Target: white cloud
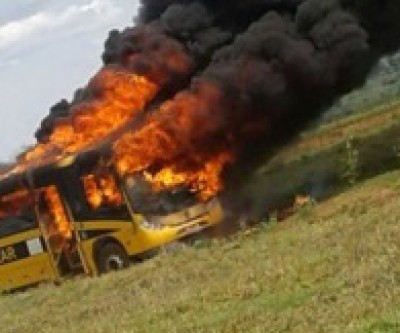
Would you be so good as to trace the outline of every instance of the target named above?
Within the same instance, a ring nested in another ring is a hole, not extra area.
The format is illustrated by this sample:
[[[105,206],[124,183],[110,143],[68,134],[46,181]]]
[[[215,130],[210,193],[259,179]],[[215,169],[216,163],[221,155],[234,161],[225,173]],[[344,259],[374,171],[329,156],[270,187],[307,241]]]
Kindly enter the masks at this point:
[[[0,50],[11,46],[32,36],[40,33],[51,32],[55,29],[58,29],[68,25],[73,25],[73,23],[80,23],[85,24],[89,20],[97,19],[98,20],[108,20],[118,15],[120,11],[120,9],[114,6],[110,0],[93,0],[87,4],[77,5],[71,5],[64,10],[56,11],[43,11],[22,19],[9,22],[1,26],[0,27]]]
[[[35,31],[39,30],[45,27],[48,23],[48,19],[46,14],[42,13],[38,13],[22,20],[14,21],[10,22],[0,27],[0,48],[3,48],[13,43],[30,34]]]
[[[24,146],[33,142],[33,134],[41,120],[48,112],[49,107],[62,98],[70,98],[77,87],[83,86],[102,64],[100,56],[104,41],[111,29],[121,29],[132,24],[132,17],[136,15],[139,4],[137,0],[16,0],[0,1],[0,27],[0,101],[5,112],[0,112],[0,129],[3,145],[0,151],[0,160],[10,159]]]

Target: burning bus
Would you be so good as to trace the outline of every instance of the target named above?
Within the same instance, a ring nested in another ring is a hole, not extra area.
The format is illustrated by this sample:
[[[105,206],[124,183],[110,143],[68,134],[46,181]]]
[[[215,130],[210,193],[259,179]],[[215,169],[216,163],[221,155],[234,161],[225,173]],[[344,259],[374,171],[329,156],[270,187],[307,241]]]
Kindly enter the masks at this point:
[[[86,86],[77,90],[70,102],[64,100],[53,107],[36,132],[37,144],[21,156],[16,167],[0,181],[0,228],[6,229],[0,239],[0,287],[10,288],[45,279],[56,279],[76,270],[94,274],[125,266],[129,256],[136,256],[221,221],[222,210],[215,198],[229,181],[228,168],[235,168],[235,175],[248,175],[240,166],[248,170],[290,140],[342,95],[360,86],[381,56],[398,49],[400,36],[394,32],[399,32],[399,15],[392,5],[360,5],[360,1],[335,1],[322,6],[320,1],[280,1],[231,1],[227,12],[226,1],[142,1],[138,24],[120,31],[110,31],[102,57],[103,65]],[[92,148],[111,141],[109,156]],[[375,20],[377,9],[385,20]]]
[[[103,151],[93,150],[63,158],[56,162],[30,169],[20,173],[12,174],[0,181],[0,290],[9,290],[35,284],[44,281],[60,281],[64,278],[79,273],[96,275],[123,268],[129,265],[131,259],[138,259],[166,244],[199,232],[220,222],[223,217],[222,207],[216,198],[202,202],[198,201],[193,193],[182,188],[162,192],[153,190],[142,176],[121,176],[115,170],[111,159]]]

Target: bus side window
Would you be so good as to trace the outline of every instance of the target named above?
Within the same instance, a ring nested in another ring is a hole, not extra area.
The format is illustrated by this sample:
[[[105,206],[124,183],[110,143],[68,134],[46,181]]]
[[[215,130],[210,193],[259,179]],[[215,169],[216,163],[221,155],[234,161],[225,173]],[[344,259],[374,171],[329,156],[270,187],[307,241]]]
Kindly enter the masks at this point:
[[[94,173],[87,175],[81,177],[81,180],[85,194],[86,202],[86,209],[80,213],[79,219],[87,219],[114,220],[112,219],[121,220],[125,220],[130,218],[129,212],[121,192],[120,191],[114,178],[110,173],[98,171]]]
[[[33,205],[33,198],[28,190],[18,190],[17,191],[0,197],[0,237],[4,237],[28,230],[34,229],[38,227]]]

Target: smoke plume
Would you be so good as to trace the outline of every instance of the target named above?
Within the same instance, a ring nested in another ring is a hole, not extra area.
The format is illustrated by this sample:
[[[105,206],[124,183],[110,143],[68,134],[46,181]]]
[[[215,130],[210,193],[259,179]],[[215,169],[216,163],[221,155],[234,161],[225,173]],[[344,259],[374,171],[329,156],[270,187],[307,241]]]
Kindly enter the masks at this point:
[[[111,31],[105,45],[103,59],[105,68],[114,68],[143,76],[159,86],[150,113],[141,126],[123,136],[114,146],[116,162],[122,172],[149,171],[154,178],[168,171],[180,176],[176,182],[186,177],[194,188],[202,191],[208,181],[204,179],[205,170],[218,161],[214,177],[218,178],[228,165],[245,160],[241,156],[253,156],[277,146],[291,138],[339,97],[363,84],[373,65],[385,54],[396,51],[400,45],[400,4],[395,0],[267,0],[235,1],[209,0],[143,0],[136,26],[120,31]],[[60,118],[70,117],[81,102],[94,99],[90,83],[69,103],[64,100],[54,106],[36,134],[39,142],[46,142]],[[214,192],[219,190],[220,185],[214,183]]]

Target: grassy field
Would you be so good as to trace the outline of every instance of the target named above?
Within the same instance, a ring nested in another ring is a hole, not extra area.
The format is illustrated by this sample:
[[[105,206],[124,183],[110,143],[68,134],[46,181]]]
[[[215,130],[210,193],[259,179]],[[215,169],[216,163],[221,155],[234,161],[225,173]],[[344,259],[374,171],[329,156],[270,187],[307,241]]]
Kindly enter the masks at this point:
[[[2,333],[41,332],[108,332],[300,332],[400,332],[400,204],[400,172],[393,172],[371,180],[316,206],[304,207],[284,223],[265,224],[256,229],[240,233],[228,239],[212,241],[184,249],[176,254],[162,255],[125,271],[93,279],[83,278],[67,281],[60,286],[44,285],[22,293],[0,296],[0,324]]]
[[[124,271],[97,278],[78,278],[66,281],[61,286],[45,285],[19,293],[0,295],[0,325],[2,333],[50,333],[103,332],[107,333],[150,332],[350,332],[358,333],[400,332],[400,200],[400,171],[387,173],[362,183],[358,182],[374,176],[400,167],[400,102],[395,102],[329,124],[307,132],[263,166],[248,183],[244,193],[263,214],[278,202],[290,203],[294,196],[302,193],[331,198],[321,203],[301,208],[289,219],[282,223],[267,221],[254,229],[243,231],[227,238],[202,241],[175,254],[165,254]],[[343,192],[350,184],[345,176],[350,168],[358,185]],[[349,153],[357,152],[355,161],[349,161]]]

